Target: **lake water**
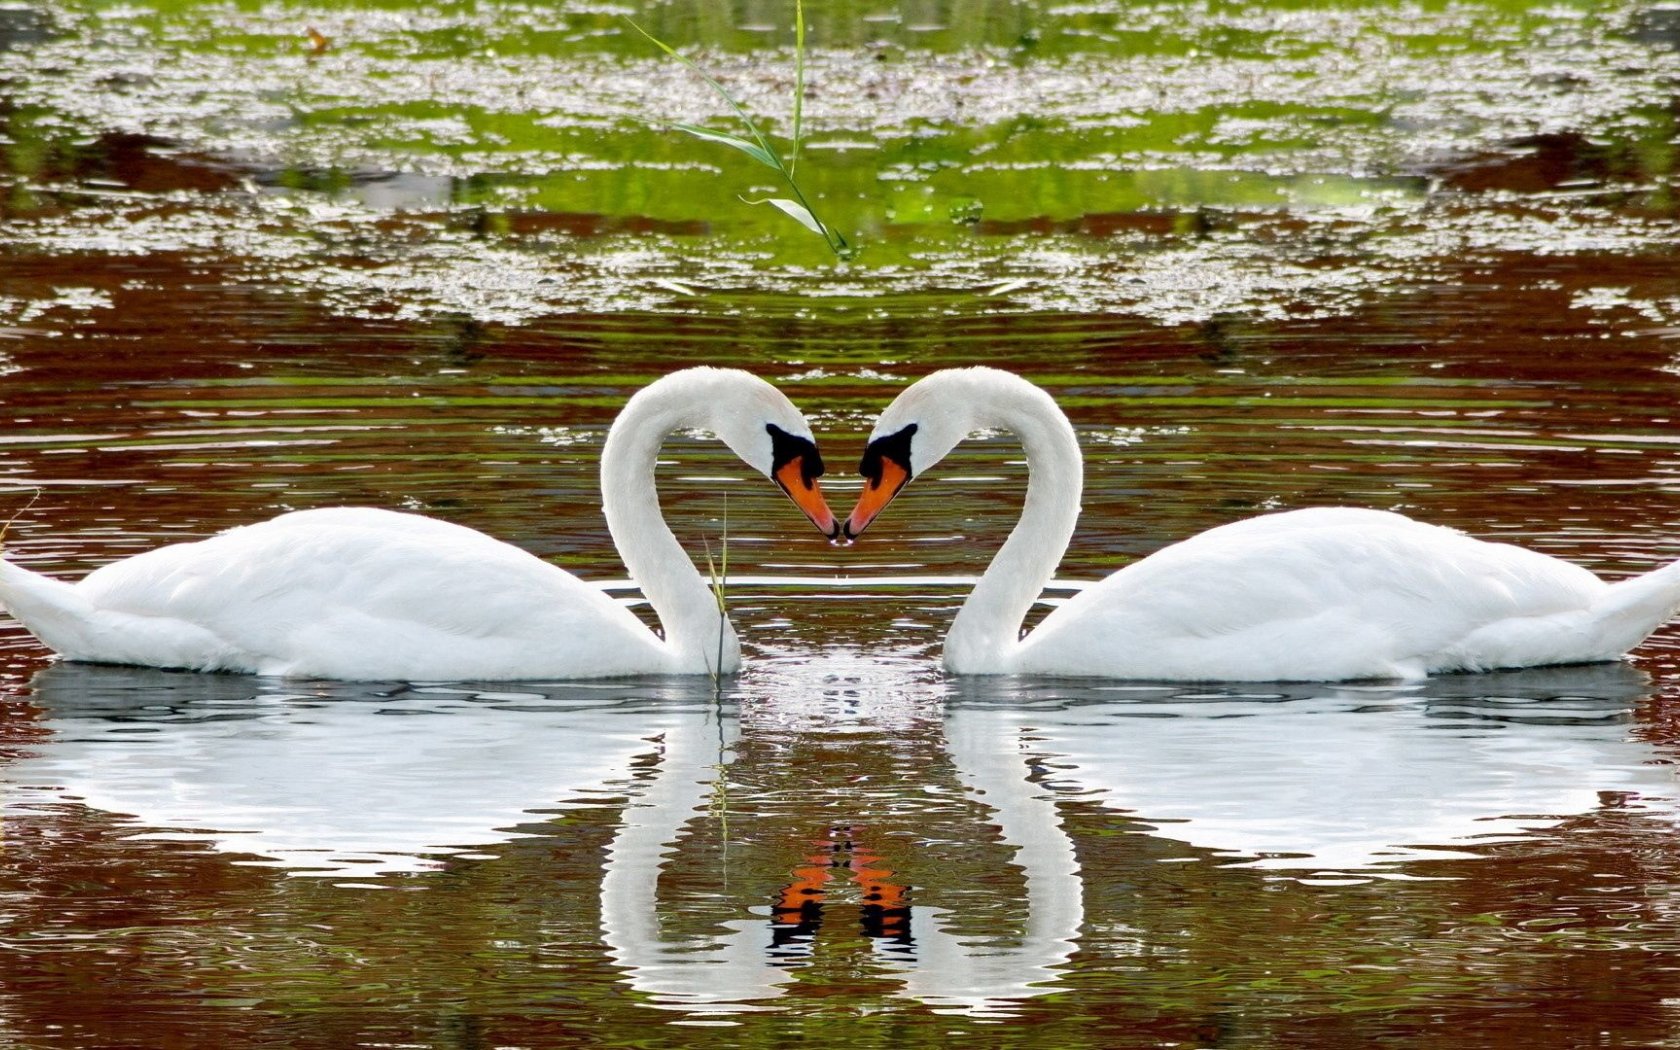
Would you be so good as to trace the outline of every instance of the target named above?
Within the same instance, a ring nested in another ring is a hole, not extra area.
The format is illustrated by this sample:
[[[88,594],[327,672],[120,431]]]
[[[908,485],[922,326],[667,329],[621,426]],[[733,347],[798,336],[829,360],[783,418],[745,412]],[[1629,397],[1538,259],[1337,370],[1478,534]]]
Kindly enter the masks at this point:
[[[350,504],[414,510],[485,530],[633,599],[601,518],[596,471],[604,431],[633,390],[684,364],[742,366],[778,384],[813,420],[842,514],[872,417],[908,382],[942,366],[984,363],[1019,371],[1057,396],[1086,450],[1085,516],[1046,602],[1181,537],[1255,512],[1327,504],[1385,508],[1548,552],[1617,579],[1680,558],[1680,14],[1668,4],[813,3],[802,174],[825,217],[862,247],[843,263],[781,213],[742,203],[771,189],[748,158],[649,122],[727,122],[721,102],[623,25],[622,13],[698,57],[780,136],[793,83],[791,13],[783,4],[102,3],[0,0],[0,503],[7,557],[70,578],[132,553],[298,508]],[[0,630],[0,1046],[476,1047],[987,1043],[1049,1047],[1668,1046],[1680,1036],[1680,626],[1660,630],[1627,664],[1331,687],[955,679],[936,670],[944,627],[1019,511],[1026,469],[1008,434],[966,443],[851,548],[830,547],[778,493],[710,440],[673,437],[659,475],[667,517],[692,552],[729,534],[732,609],[749,665],[730,681],[346,684],[57,664],[8,618]]]

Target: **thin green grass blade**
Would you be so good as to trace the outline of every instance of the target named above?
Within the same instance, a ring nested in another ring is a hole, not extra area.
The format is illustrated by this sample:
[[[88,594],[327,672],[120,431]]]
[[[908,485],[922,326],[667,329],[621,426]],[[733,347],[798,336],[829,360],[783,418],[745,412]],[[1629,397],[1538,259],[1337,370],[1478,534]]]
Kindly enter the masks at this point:
[[[796,170],[801,148],[802,134],[802,109],[804,90],[805,66],[805,42],[806,30],[803,12],[803,0],[796,0],[796,81],[792,117],[791,152],[788,168],[788,176],[791,181]]]
[[[746,153],[771,169],[781,171],[775,159],[757,144],[740,137],[694,125],[679,123],[670,123],[667,127],[687,133],[698,138],[727,145]]]
[[[779,154],[745,109],[722,85],[687,58],[665,43],[643,29],[633,19],[625,18],[626,22],[639,33],[704,80],[732,109],[745,123],[754,140],[773,161],[773,167],[786,176],[786,168]]]
[[[724,638],[728,620],[726,591],[728,568],[728,539],[729,533],[727,491],[724,498],[720,561],[720,572],[715,586],[720,618],[717,657],[717,666],[721,675],[724,653]]]
[[[710,588],[719,607],[720,614],[726,613],[725,598],[722,578],[714,561],[708,540],[702,535],[703,547],[706,559],[707,569],[710,582]]]

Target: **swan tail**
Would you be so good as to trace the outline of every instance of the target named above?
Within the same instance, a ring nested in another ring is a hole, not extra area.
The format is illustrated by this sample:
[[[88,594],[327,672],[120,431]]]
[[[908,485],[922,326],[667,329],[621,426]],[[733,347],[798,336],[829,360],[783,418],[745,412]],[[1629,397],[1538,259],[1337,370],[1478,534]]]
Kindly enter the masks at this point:
[[[0,558],[0,609],[8,613],[44,644],[58,652],[67,654],[79,648],[84,633],[93,616],[93,609],[73,585],[27,569],[9,560]]]
[[[1680,610],[1680,561],[1643,575],[1608,585],[1586,606],[1554,615],[1510,618],[1491,623],[1429,661],[1429,671],[1480,671],[1504,668],[1613,661],[1624,656]]]
[[[1680,611],[1680,561],[1648,573],[1612,584],[1603,597],[1593,604],[1589,611],[1600,659],[1613,659],[1638,646],[1652,633]]]
[[[80,587],[31,571],[0,557],[0,606],[49,649],[70,660],[208,670],[257,670],[253,660],[206,627],[166,615],[139,614],[99,607]]]

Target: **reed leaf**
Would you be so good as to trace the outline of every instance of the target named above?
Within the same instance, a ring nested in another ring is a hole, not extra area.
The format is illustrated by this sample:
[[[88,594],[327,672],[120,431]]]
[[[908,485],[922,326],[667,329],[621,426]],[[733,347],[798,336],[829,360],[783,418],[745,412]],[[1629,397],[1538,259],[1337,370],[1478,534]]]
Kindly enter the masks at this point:
[[[795,179],[795,173],[803,136],[803,109],[806,26],[803,11],[803,0],[795,0],[796,64],[795,89],[792,110],[792,131],[789,161],[784,162],[782,156],[746,110],[728,90],[689,59],[630,19],[625,19],[637,32],[704,80],[730,107],[746,126],[750,138],[686,123],[671,123],[667,126],[698,138],[739,150],[774,171],[788,187],[791,197],[777,197],[743,201],[750,204],[770,203],[824,240],[837,258],[850,259],[856,251],[846,238],[821,220]]]
[[[672,123],[667,126],[675,130],[681,131],[701,139],[727,145],[742,151],[773,170],[781,171],[778,161],[760,145],[733,135],[694,125],[679,123]]]
[[[763,204],[770,204],[787,214],[815,233],[827,237],[828,233],[827,229],[807,207],[796,201],[783,198],[769,198],[754,200],[742,197],[743,202],[754,205]]]
[[[756,143],[772,161],[770,165],[786,177],[787,173],[779,154],[745,109],[721,84],[676,50],[643,29],[634,20],[625,19],[639,33],[704,80],[732,109],[744,122]]]

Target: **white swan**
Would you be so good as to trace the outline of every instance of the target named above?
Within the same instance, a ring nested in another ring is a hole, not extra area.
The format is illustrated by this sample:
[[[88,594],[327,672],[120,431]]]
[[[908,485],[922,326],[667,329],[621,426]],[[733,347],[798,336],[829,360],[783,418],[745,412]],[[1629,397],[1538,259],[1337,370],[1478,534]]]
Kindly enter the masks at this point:
[[[654,484],[655,460],[664,437],[679,429],[711,430],[748,464],[773,479],[827,536],[839,531],[815,480],[824,468],[802,413],[771,385],[743,371],[696,367],[666,376],[634,394],[615,421],[602,452],[601,483],[604,516],[631,577],[640,585],[665,630],[662,640],[606,594],[523,550],[465,527],[414,515],[362,507],[298,511],[199,541],[162,547],[103,567],[71,585],[0,560],[0,604],[47,646],[70,660],[339,679],[480,680],[711,672],[720,662],[725,673],[739,666],[739,642],[709,588],[664,522]]]
[[[1032,673],[1168,680],[1344,680],[1424,677],[1430,673],[1616,660],[1680,609],[1680,562],[1616,584],[1559,559],[1371,509],[1318,508],[1261,516],[1215,528],[1142,559],[1081,592],[1021,638],[1022,619],[1052,575],[1071,537],[1080,510],[1082,459],[1072,427],[1048,394],[1014,374],[987,368],[938,371],[907,388],[879,417],[860,467],[867,486],[844,526],[848,538],[857,536],[909,480],[927,470],[976,429],[1005,429],[1022,440],[1030,474],[1022,518],[959,611],[946,638],[943,661],[949,671],[972,674]]]

